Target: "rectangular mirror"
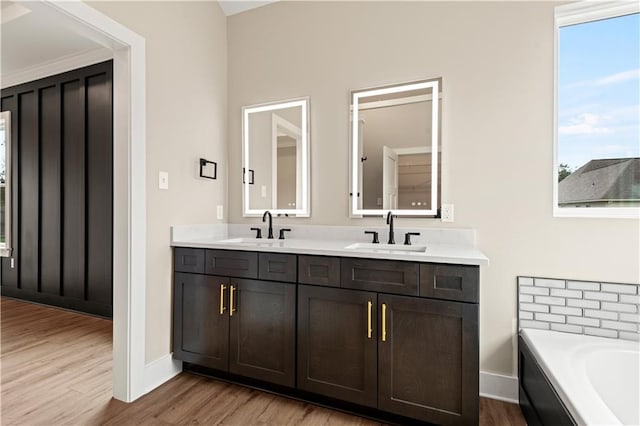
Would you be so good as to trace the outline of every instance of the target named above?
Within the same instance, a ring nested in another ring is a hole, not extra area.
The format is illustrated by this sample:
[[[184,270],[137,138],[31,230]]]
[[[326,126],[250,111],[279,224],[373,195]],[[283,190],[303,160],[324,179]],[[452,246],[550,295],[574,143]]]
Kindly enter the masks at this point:
[[[441,78],[353,91],[351,93],[351,140],[352,144],[351,159],[351,216],[382,215],[389,211],[401,216],[438,216],[440,205],[441,142],[440,138]]]
[[[11,256],[11,159],[11,118],[10,111],[0,112],[0,256],[5,257]]]
[[[308,123],[309,105],[308,98],[297,100],[243,107],[243,216],[261,216],[266,209],[275,214],[285,214],[290,216],[305,217],[310,216],[309,185],[309,138]]]

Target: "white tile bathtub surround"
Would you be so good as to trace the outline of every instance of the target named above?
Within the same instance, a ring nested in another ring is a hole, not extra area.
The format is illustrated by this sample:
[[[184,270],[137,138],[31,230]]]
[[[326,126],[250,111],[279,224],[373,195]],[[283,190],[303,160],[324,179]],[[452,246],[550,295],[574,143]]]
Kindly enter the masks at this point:
[[[620,313],[620,317],[619,318],[621,321],[630,322],[640,323],[640,314],[636,314]]]
[[[608,301],[613,302],[617,302],[618,300],[618,294],[613,293],[593,292],[585,291],[584,293],[584,297],[585,299],[596,300]]]
[[[558,323],[565,323],[567,318],[563,315],[552,314],[542,313],[536,313],[535,315],[535,319],[539,321],[542,321]]]
[[[550,323],[538,321],[522,320],[520,322],[520,326],[523,328],[529,328],[544,329],[546,330],[550,329]]]
[[[573,290],[601,291],[600,290],[600,283],[592,282],[571,281],[567,281],[567,288]]]
[[[550,296],[555,296],[569,298],[577,298],[581,299],[583,296],[583,292],[578,290],[569,290],[552,288],[550,292]]]
[[[551,330],[552,330],[571,333],[577,334],[581,334],[583,333],[583,329],[581,326],[568,324],[562,324],[552,323],[551,326]]]
[[[548,288],[540,288],[536,287],[522,286],[520,292],[521,294],[538,295],[548,296],[550,293]]]
[[[619,337],[620,339],[636,341],[640,341],[640,333],[632,333],[620,331],[619,333]]]
[[[593,310],[585,309],[583,315],[586,317],[604,319],[613,320],[617,320],[618,318],[618,313],[599,310]]]
[[[522,311],[520,313],[520,319],[523,320],[533,320],[534,318],[534,312]]]
[[[566,288],[566,284],[564,280],[546,279],[541,279],[537,278],[533,280],[536,287],[547,287],[551,288],[562,289]]]
[[[525,294],[520,294],[520,302],[529,303],[533,303],[534,301],[533,295]]]
[[[600,328],[591,328],[585,327],[584,330],[584,334],[602,337],[616,338],[620,337],[617,331],[604,329]]]
[[[536,296],[535,299],[535,303],[550,305],[559,305],[563,306],[566,304],[566,300],[564,298],[556,297]]]
[[[523,311],[537,312],[548,313],[549,311],[549,306],[540,304],[539,304],[520,303],[520,310]]]
[[[584,334],[628,340],[639,340],[640,332],[640,284],[627,284],[528,277],[518,277],[519,317],[519,324],[521,328],[547,329],[577,334]]]
[[[640,295],[630,295],[622,294],[624,295],[620,295],[620,302],[623,303],[628,303],[638,305],[640,305]]]
[[[601,302],[597,301],[578,299],[567,299],[567,306],[572,307],[586,308],[595,309],[600,309],[600,303]]]
[[[615,284],[611,284],[603,283],[601,287],[601,292],[609,292],[629,294],[633,295],[637,294],[637,287],[635,288],[631,286],[627,285]]]
[[[582,309],[578,308],[559,306],[551,306],[550,310],[552,314],[570,315],[581,316],[582,316]]]
[[[599,327],[600,325],[600,320],[598,319],[581,317],[567,316],[567,323],[572,324],[587,326],[594,327]]]

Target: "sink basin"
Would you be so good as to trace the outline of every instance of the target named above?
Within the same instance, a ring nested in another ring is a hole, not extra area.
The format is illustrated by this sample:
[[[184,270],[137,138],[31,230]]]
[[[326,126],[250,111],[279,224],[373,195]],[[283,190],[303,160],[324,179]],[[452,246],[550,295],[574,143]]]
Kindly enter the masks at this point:
[[[411,252],[420,252],[424,253],[427,247],[424,245],[412,245],[390,244],[357,243],[355,243],[344,247],[345,249],[354,250],[366,251],[371,252],[392,253]]]
[[[280,247],[284,246],[284,240],[270,239],[260,238],[262,239],[252,238],[234,238],[230,239],[218,241],[219,243],[245,246],[262,247]]]

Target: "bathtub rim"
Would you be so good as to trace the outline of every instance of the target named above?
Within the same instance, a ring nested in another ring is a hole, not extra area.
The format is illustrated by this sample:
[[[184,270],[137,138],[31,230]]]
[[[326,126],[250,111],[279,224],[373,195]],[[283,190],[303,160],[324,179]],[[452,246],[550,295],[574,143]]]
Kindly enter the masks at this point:
[[[527,347],[534,357],[542,371],[565,407],[578,425],[605,424],[623,424],[620,420],[602,399],[598,393],[593,387],[584,370],[582,375],[572,373],[584,366],[586,352],[605,348],[617,350],[640,352],[640,342],[576,334],[549,330],[527,329],[521,329],[519,333]]]

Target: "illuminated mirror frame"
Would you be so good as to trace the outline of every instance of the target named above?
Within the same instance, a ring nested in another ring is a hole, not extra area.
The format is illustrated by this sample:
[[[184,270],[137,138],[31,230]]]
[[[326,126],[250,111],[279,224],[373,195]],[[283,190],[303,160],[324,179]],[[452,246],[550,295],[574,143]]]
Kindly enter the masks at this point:
[[[438,154],[440,99],[440,85],[441,79],[436,79],[382,87],[364,90],[353,91],[351,96],[352,132],[351,174],[351,213],[352,217],[371,216],[377,216],[384,215],[390,211],[395,215],[402,216],[436,216],[438,212]],[[359,110],[360,98],[412,91],[429,88],[432,92],[432,109],[431,154],[432,158],[431,177],[431,209],[364,209],[360,207],[359,202],[362,197],[359,186],[359,169],[360,165],[359,146]]]
[[[274,111],[296,107],[301,107],[301,149],[297,156],[301,159],[300,176],[300,203],[296,202],[296,209],[279,209],[273,208],[268,210],[273,214],[290,215],[295,215],[295,217],[310,217],[310,176],[309,155],[310,151],[309,142],[309,98],[303,98],[288,101],[242,107],[242,137],[243,143],[242,148],[243,160],[242,162],[244,170],[250,170],[249,133],[249,114],[270,111]],[[250,205],[250,184],[249,179],[244,179],[243,186],[243,217],[257,217],[263,215],[264,210],[252,209]]]
[[[0,112],[0,117],[3,121],[5,138],[5,173],[6,173],[4,186],[5,188],[5,195],[4,216],[5,220],[4,225],[5,242],[0,243],[0,257],[10,257],[12,252],[11,239],[11,232],[12,224],[11,220],[12,216],[12,207],[11,186],[12,188],[11,169],[12,160],[11,153],[11,115],[10,111]]]

